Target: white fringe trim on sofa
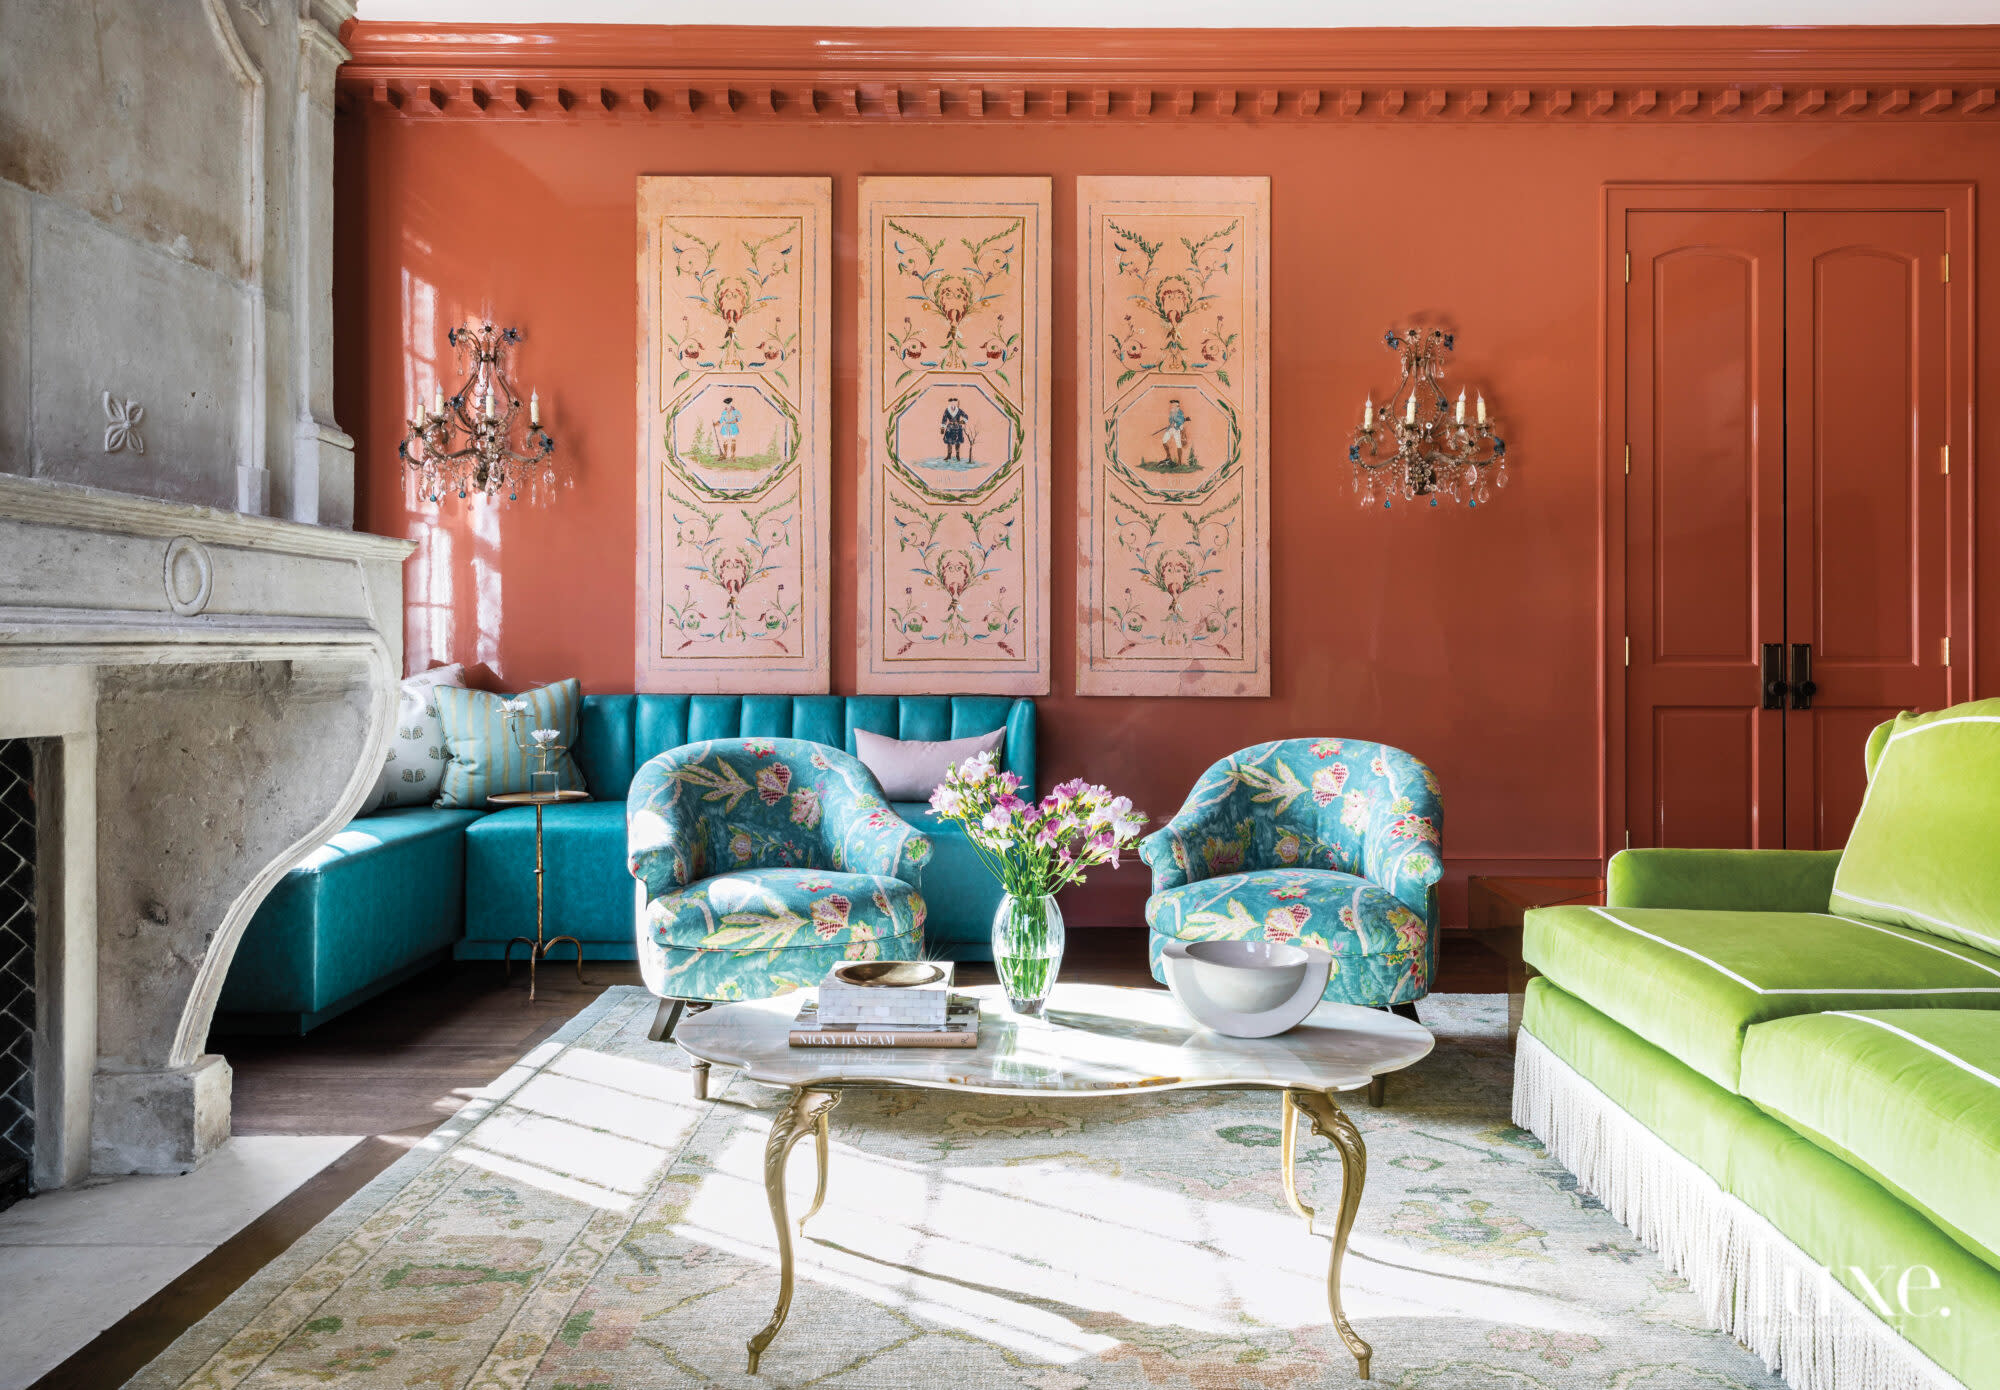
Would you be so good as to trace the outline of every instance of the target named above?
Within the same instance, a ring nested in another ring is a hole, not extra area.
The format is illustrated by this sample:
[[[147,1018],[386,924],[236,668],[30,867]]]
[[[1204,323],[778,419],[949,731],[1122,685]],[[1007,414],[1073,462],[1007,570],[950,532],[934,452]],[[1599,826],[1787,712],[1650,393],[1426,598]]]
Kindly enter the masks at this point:
[[[1713,1324],[1735,1337],[1798,1390],[1962,1390],[1962,1384],[1899,1334],[1770,1223],[1622,1109],[1525,1030],[1518,1035],[1513,1103],[1513,1122],[1537,1135],[1551,1155],[1576,1175],[1580,1188],[1594,1196],[1689,1285]]]

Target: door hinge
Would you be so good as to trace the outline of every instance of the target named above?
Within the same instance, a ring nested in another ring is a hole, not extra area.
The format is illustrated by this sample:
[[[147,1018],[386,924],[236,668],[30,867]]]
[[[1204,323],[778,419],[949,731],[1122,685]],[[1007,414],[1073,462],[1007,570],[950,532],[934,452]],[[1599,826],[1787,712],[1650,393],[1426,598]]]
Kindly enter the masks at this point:
[[[1629,635],[1624,637],[1623,645],[1624,647],[1624,666],[1630,667],[1630,640]]]
[[[1950,271],[1950,261],[1949,254],[1945,253],[1942,257],[1941,268],[1941,278],[1944,283],[1949,283],[1951,278]]]
[[[1630,473],[1630,448],[1629,443],[1624,446],[1624,472],[1628,477]]]
[[[1941,472],[1945,475],[1949,475],[1950,471],[1949,448],[1948,444],[1941,446],[1940,450],[1941,462]]]
[[[1946,667],[1951,666],[1950,651],[1950,640],[1948,636],[1941,639],[1941,664]]]
[[[1631,848],[1631,833],[1628,828],[1624,833],[1624,848],[1628,850]]]
[[[1625,253],[1624,262],[1624,280],[1628,285],[1631,281],[1631,259],[1629,251]]]

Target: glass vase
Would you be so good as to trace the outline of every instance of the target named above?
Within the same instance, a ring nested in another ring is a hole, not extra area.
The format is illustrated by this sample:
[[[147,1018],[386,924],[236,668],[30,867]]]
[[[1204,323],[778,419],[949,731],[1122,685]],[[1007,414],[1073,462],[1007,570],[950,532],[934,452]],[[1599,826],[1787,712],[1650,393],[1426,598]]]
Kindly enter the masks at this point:
[[[1040,1017],[1058,976],[1065,939],[1064,920],[1054,896],[1019,897],[1005,894],[993,918],[992,947],[996,973],[1014,1011],[1032,1017]]]

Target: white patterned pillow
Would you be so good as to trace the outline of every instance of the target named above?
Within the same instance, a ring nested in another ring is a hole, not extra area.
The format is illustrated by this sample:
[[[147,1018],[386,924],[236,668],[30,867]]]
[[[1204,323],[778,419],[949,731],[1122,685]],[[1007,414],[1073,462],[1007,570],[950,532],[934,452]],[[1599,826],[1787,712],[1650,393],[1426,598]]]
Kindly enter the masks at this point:
[[[432,804],[437,798],[447,754],[434,692],[438,686],[463,686],[463,666],[453,663],[412,676],[401,683],[396,720],[382,774],[360,814],[368,814],[381,809]]]

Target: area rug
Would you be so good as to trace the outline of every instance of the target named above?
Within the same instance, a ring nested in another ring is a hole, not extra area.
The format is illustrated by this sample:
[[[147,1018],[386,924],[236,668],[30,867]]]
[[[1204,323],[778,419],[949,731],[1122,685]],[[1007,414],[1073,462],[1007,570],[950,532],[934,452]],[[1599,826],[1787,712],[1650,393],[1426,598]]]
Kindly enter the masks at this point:
[[[131,1382],[148,1390],[334,1386],[365,1390],[625,1390],[629,1387],[804,1386],[881,1390],[975,1387],[1285,1390],[1356,1384],[1352,1360],[1328,1324],[1323,1285],[1328,1249],[1286,1206],[1279,1177],[1276,1094],[1188,1091],[1085,1101],[852,1091],[834,1113],[830,1193],[799,1249],[799,1285],[790,1318],[753,1378],[744,1373],[744,1340],[770,1316],[777,1289],[775,1247],[760,1176],[765,1137],[781,1094],[717,1070],[713,1103],[695,1102],[679,1049],[646,1041],[655,1003],[642,989],[614,988],[196,1326]],[[1434,1055],[1392,1080],[1384,1108],[1350,1105],[1370,1152],[1367,1187],[1346,1267],[1346,1308],[1374,1349],[1375,1383],[1394,1388],[1778,1387],[1758,1360],[1703,1322],[1693,1298],[1509,1118],[1510,1058],[1501,996],[1432,996],[1420,1009],[1439,1039]],[[1337,1207],[1338,1160],[1322,1140],[1302,1139],[1304,1200],[1326,1212]],[[793,1157],[794,1211],[811,1192],[810,1142]]]

